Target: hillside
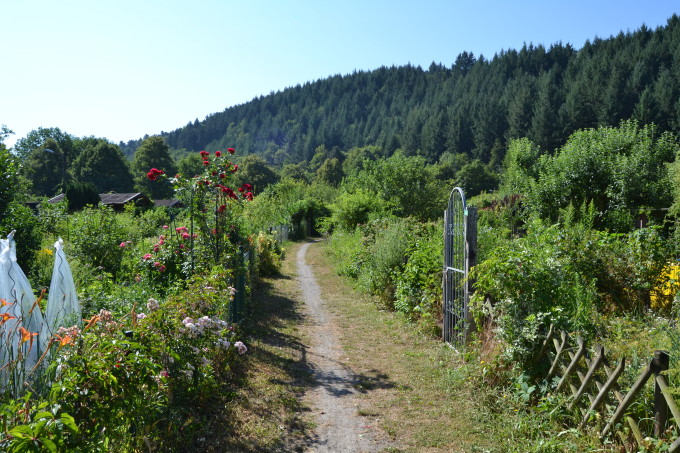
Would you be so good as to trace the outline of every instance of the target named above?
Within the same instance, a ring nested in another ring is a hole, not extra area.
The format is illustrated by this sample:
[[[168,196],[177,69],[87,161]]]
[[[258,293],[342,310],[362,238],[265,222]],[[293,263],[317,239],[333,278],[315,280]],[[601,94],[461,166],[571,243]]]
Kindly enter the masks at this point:
[[[387,155],[400,147],[409,154],[420,155],[435,163],[443,153],[462,153],[497,167],[510,139],[526,136],[543,148],[551,150],[562,144],[577,129],[618,124],[622,119],[633,118],[644,124],[654,122],[664,130],[680,132],[680,102],[676,101],[680,92],[680,18],[674,14],[665,26],[652,30],[646,27],[605,39],[595,38],[577,50],[569,44],[555,43],[549,47],[526,45],[521,49],[502,51],[489,60],[466,52],[459,55],[450,67],[434,63],[426,70],[416,66],[382,67],[372,71],[361,71],[298,85],[207,116],[203,121],[190,122],[184,127],[162,135],[173,149],[190,151],[222,149],[233,146],[245,154],[256,153],[264,156],[270,164],[293,163],[310,160],[319,145],[345,150],[364,145],[379,145]],[[120,144],[125,154],[131,156],[141,140]]]

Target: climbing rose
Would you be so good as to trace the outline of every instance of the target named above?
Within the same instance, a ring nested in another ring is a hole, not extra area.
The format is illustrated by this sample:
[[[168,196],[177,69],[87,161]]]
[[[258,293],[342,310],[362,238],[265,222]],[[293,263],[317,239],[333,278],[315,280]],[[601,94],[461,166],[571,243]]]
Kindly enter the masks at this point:
[[[204,160],[209,156],[209,152],[204,151],[200,151],[200,155],[202,156]]]
[[[233,154],[235,153],[235,149],[233,148],[228,148],[228,150],[226,150],[230,153],[228,154]]]
[[[147,174],[148,179],[153,181],[154,180],[160,175],[166,174],[164,172],[164,171],[154,168],[151,168]]]
[[[221,153],[220,151],[216,151],[215,154],[216,157],[221,157]]]

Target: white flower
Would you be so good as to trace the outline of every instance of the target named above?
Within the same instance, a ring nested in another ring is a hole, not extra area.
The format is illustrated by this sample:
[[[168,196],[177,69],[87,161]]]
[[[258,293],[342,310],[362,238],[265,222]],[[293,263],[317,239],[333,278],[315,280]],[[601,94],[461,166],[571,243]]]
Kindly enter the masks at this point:
[[[217,340],[216,345],[225,348],[223,349],[228,349],[231,345],[231,344],[227,339],[221,338]]]
[[[160,307],[158,301],[152,298],[149,298],[147,302],[147,307],[150,312],[153,311],[157,310]]]
[[[239,354],[241,355],[246,353],[247,351],[247,347],[240,341],[238,341],[234,343],[234,345],[238,351]]]

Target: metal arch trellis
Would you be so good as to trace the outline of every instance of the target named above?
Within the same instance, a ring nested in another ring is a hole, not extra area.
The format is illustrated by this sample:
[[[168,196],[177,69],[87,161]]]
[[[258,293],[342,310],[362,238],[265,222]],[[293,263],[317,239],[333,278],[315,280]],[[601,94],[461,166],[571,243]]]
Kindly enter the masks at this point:
[[[452,190],[444,216],[444,257],[443,280],[443,340],[454,347],[460,347],[465,346],[467,332],[469,325],[468,303],[471,287],[468,277],[469,268],[473,265],[476,252],[476,223],[477,215],[476,208],[467,206],[464,192],[459,186]]]

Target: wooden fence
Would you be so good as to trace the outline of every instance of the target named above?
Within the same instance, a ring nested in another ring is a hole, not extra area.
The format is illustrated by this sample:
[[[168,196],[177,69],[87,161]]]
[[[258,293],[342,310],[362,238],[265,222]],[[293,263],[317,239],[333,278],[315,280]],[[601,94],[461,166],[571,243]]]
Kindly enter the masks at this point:
[[[625,435],[616,429],[620,421],[624,418],[639,448],[644,448],[644,437],[636,420],[624,414],[653,375],[654,397],[653,407],[649,408],[650,418],[653,417],[654,437],[661,437],[666,428],[670,413],[676,425],[680,428],[680,411],[670,392],[664,371],[669,369],[669,355],[663,351],[656,351],[650,362],[642,371],[637,380],[625,395],[620,392],[617,383],[625,368],[625,358],[621,359],[615,367],[611,368],[606,357],[604,347],[597,345],[592,349],[587,348],[583,339],[579,336],[573,339],[565,332],[556,332],[552,325],[535,360],[536,365],[546,360],[549,367],[546,380],[558,379],[556,392],[571,390],[571,396],[568,409],[579,409],[581,414],[579,428],[583,429],[595,421],[599,421],[598,429],[601,440],[616,434],[626,445]],[[680,437],[670,445],[669,452],[680,452]],[[607,401],[617,404],[613,411],[607,409]]]

